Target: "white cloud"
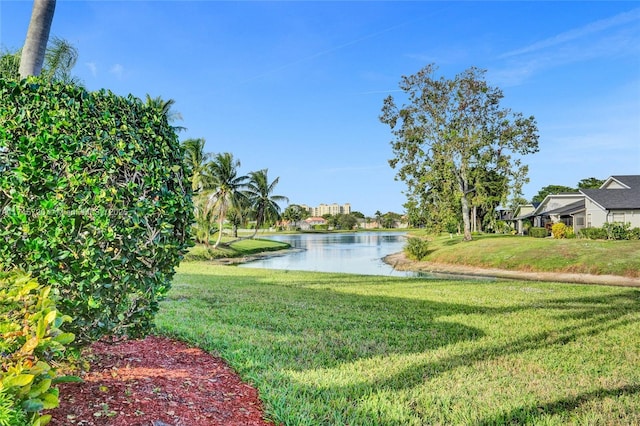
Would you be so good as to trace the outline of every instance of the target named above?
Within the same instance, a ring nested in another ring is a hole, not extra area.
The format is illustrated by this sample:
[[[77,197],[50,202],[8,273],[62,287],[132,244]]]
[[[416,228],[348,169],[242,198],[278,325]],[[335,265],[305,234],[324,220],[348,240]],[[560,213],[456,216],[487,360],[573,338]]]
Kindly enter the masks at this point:
[[[92,62],[88,62],[84,64],[89,68],[92,76],[95,77],[97,76],[97,67],[96,63]]]
[[[124,67],[120,64],[115,64],[110,68],[110,72],[120,79],[123,77],[124,71]]]

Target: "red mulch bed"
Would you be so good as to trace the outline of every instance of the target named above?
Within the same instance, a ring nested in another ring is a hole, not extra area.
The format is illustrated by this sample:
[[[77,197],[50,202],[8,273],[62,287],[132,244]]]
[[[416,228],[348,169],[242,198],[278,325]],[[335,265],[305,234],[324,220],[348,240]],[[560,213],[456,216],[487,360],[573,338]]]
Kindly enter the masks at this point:
[[[142,340],[127,340],[115,343],[98,342],[90,346],[88,354],[91,369],[82,375],[84,383],[68,383],[60,385],[60,406],[48,412],[53,416],[50,425],[117,426],[234,426],[274,426],[265,420],[256,389],[241,381],[235,372],[221,359],[181,342],[162,337],[150,336]]]

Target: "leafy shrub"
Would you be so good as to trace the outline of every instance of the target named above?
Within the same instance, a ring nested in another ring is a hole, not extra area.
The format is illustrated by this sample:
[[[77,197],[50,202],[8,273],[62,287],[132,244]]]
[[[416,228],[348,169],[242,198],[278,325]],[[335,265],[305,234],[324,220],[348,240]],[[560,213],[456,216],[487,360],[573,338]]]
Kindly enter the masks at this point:
[[[18,407],[13,397],[3,390],[0,390],[0,426],[27,426],[26,413],[19,407]]]
[[[552,225],[551,232],[553,236],[554,239],[562,239],[566,238],[568,228],[563,222],[559,222]]]
[[[191,190],[183,160],[183,152],[176,135],[161,111],[132,96],[121,97],[107,91],[89,92],[75,86],[59,83],[45,84],[35,78],[19,82],[0,80],[0,211],[0,237],[5,241],[0,248],[0,269],[9,270],[18,267],[31,271],[42,283],[53,286],[62,310],[75,318],[71,328],[82,344],[108,334],[138,337],[149,331],[160,300],[168,290],[177,265],[190,245],[190,227],[193,216]]]
[[[51,415],[40,415],[42,410],[58,407],[58,389],[52,385],[72,378],[59,376],[50,363],[65,359],[68,344],[74,339],[73,334],[61,332],[60,325],[71,320],[68,316],[60,315],[50,295],[51,287],[44,287],[24,272],[0,273],[0,352],[2,356],[2,367],[0,371],[0,425],[7,424],[13,426],[24,424],[37,425],[44,425],[49,422]],[[26,419],[29,423],[20,423]]]
[[[579,232],[579,236],[582,238],[595,240],[600,239],[607,239],[608,237],[606,230],[602,228],[597,228],[582,228]]]
[[[640,240],[640,227],[636,227],[629,230],[629,239],[632,240]]]
[[[451,233],[449,234],[454,234],[459,232],[459,225],[454,219],[450,219],[446,222],[445,226],[446,232]]]
[[[612,222],[610,223],[604,223],[602,228],[606,231],[608,239],[617,240],[629,240],[629,234],[631,223]]]
[[[545,238],[549,235],[549,231],[545,228],[543,227],[531,227],[529,230],[529,236],[536,238]]]
[[[429,251],[428,249],[429,243],[426,239],[418,237],[410,237],[407,239],[407,243],[404,250],[407,254],[409,258],[420,261],[424,259],[428,255]]]

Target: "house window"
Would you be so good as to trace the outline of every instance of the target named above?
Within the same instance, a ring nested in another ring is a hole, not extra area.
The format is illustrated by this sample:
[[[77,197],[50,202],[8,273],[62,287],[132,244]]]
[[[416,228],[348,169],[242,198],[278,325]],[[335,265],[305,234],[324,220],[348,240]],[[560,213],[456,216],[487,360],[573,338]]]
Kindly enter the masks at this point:
[[[612,217],[612,221],[615,222],[625,223],[625,214],[623,213],[613,213]]]
[[[587,214],[587,227],[591,227],[592,225],[592,216],[589,212],[589,214]]]
[[[585,218],[582,216],[575,216],[576,226],[582,227],[584,226]]]

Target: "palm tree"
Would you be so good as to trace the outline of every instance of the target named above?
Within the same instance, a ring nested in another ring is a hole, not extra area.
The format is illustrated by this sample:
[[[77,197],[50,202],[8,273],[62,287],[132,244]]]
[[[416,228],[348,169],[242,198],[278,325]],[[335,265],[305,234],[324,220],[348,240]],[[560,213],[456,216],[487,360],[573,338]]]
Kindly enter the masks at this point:
[[[54,37],[46,49],[44,63],[41,73],[41,75],[49,81],[60,81],[65,83],[80,84],[80,78],[71,75],[71,71],[77,62],[78,52],[76,48],[70,43],[62,38]]]
[[[245,196],[242,190],[244,189],[247,176],[238,176],[238,169],[240,166],[240,161],[233,158],[232,153],[222,153],[214,156],[213,160],[208,163],[208,172],[212,180],[212,190],[208,197],[208,208],[212,209],[214,214],[218,219],[218,239],[212,248],[217,248],[221,241],[224,221],[229,209],[242,206]]]
[[[377,224],[377,228],[381,228],[382,213],[378,210],[374,213]]]
[[[151,107],[157,110],[158,112],[166,117],[168,123],[172,123],[178,120],[184,120],[181,114],[173,109],[174,103],[175,105],[175,100],[171,99],[165,101],[161,96],[153,98],[148,94],[146,94],[146,105]],[[186,130],[186,128],[181,126],[171,126],[176,133],[182,131]]]
[[[213,229],[213,224],[212,211],[207,208],[207,199],[198,198],[194,200],[194,216],[195,222],[193,225],[194,236],[196,241],[204,244],[208,247],[210,244],[210,239]]]
[[[228,223],[231,224],[233,231],[233,237],[238,239],[238,228],[244,224],[246,224],[248,213],[248,206],[243,205],[232,208],[228,211],[227,218]]]
[[[36,76],[40,75],[44,61],[51,25],[55,10],[56,0],[34,0],[31,17],[24,46],[22,51],[19,72],[21,78],[25,78],[32,75]]]
[[[77,77],[70,74],[77,61],[79,51],[70,43],[64,39],[54,37],[46,48],[43,65],[40,72],[40,76],[49,82],[54,81],[61,81],[65,83],[81,84],[81,80]],[[20,66],[22,54],[22,50],[11,51],[4,48],[0,55],[0,76],[9,79],[20,80]]]
[[[210,176],[208,176],[207,172],[209,168],[207,164],[211,158],[211,153],[204,153],[204,147],[206,142],[204,138],[192,139],[185,139],[182,143],[185,153],[185,162],[191,176],[192,189],[195,193],[200,192],[206,189],[211,189],[212,184]]]
[[[250,173],[246,191],[256,218],[256,224],[254,232],[251,238],[254,238],[257,233],[259,228],[267,221],[277,221],[280,217],[281,209],[277,202],[289,202],[288,198],[280,195],[271,195],[279,181],[279,177],[269,184],[268,175],[267,177],[268,169],[263,169],[258,171]]]
[[[19,79],[20,54],[20,50],[12,52],[7,49],[3,49],[0,55],[0,78],[9,79]]]

